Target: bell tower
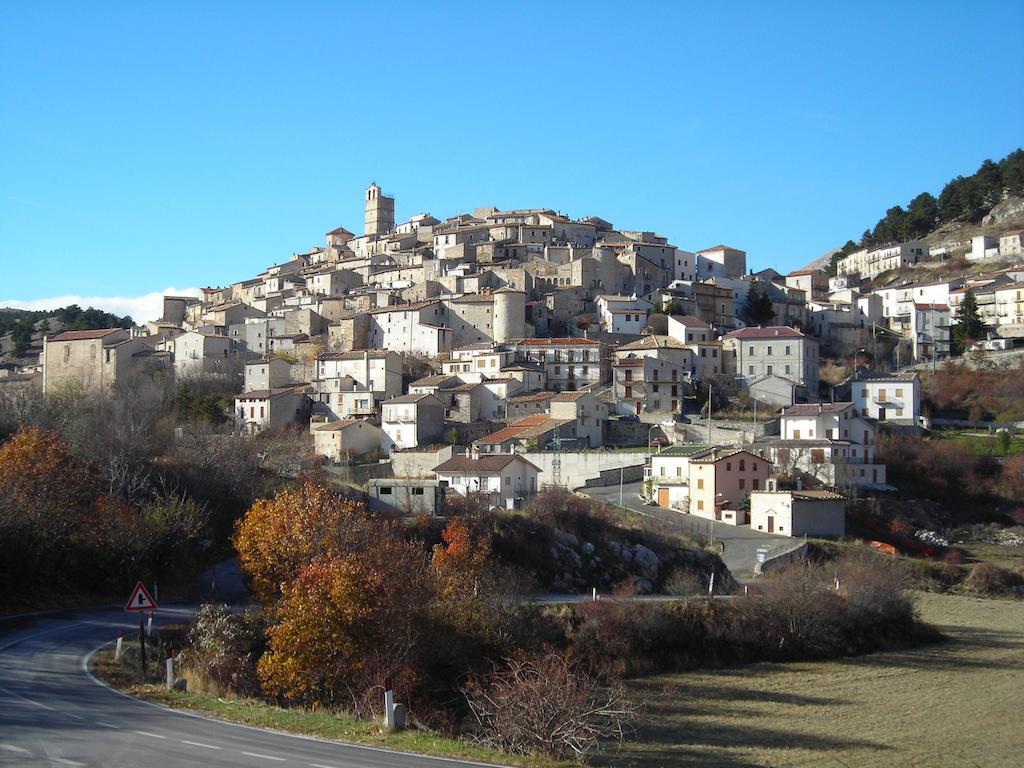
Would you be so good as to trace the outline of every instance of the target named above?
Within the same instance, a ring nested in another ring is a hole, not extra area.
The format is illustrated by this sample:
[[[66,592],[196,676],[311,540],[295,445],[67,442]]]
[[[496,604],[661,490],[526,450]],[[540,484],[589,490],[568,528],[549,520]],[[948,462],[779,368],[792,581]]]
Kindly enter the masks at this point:
[[[379,186],[374,181],[367,189],[365,195],[365,221],[364,235],[379,235],[384,234],[394,229],[395,224],[394,211],[394,198],[383,195]]]

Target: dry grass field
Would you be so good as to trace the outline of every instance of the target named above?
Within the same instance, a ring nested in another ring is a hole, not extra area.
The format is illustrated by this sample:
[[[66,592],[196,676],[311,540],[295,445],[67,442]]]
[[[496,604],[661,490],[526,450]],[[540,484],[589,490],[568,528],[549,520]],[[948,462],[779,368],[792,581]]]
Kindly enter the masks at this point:
[[[941,644],[910,650],[818,663],[754,665],[750,667],[649,678],[635,683],[637,695],[647,702],[650,724],[618,753],[594,761],[602,765],[644,768],[791,766],[845,766],[849,768],[910,766],[943,768],[1024,766],[1024,601],[986,600],[954,595],[920,594],[917,603],[923,619],[941,628],[950,640]]]

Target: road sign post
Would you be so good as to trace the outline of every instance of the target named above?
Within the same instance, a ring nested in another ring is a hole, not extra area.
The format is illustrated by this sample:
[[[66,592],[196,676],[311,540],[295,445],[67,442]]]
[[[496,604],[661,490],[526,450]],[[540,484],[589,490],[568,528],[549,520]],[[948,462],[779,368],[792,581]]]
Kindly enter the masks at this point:
[[[146,659],[146,640],[143,614],[139,612],[139,634],[140,656],[140,679],[143,683],[145,681]]]
[[[140,671],[140,677],[144,680],[146,665],[146,630],[145,613],[150,612],[150,622],[152,618],[152,613],[157,607],[156,603],[140,580],[136,585],[125,607],[125,612],[137,612],[139,616]]]

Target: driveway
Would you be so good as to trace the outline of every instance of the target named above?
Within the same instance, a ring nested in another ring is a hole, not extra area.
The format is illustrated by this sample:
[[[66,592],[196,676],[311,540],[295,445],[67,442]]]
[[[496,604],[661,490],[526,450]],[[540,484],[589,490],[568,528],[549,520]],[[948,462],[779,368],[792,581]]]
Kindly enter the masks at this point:
[[[775,547],[793,540],[787,537],[752,530],[746,526],[735,526],[644,504],[639,494],[641,482],[623,484],[621,491],[621,505],[635,512],[666,523],[682,531],[700,535],[721,543],[723,547],[722,560],[736,578],[742,578],[752,573],[756,559],[756,550],[760,547]],[[620,486],[581,488],[579,492],[596,500],[617,506],[620,504]]]

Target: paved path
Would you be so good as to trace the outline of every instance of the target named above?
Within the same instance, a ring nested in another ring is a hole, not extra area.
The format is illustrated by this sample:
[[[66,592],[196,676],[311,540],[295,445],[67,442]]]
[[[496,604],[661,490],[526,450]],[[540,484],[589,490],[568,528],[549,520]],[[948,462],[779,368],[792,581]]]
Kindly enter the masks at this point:
[[[629,509],[666,522],[670,525],[693,534],[700,534],[721,542],[723,546],[722,559],[731,572],[738,577],[752,572],[756,558],[756,550],[761,546],[777,547],[793,540],[789,538],[752,530],[746,526],[734,526],[645,504],[639,494],[641,483],[635,482],[622,485],[621,505]],[[604,487],[584,488],[579,491],[597,500],[616,505],[620,504],[620,490],[618,485]]]
[[[131,630],[135,621],[116,610],[91,610],[0,622],[0,766],[52,766],[122,768],[191,768],[198,766],[237,768],[244,766],[292,768],[452,768],[482,764],[427,757],[290,735],[221,722],[153,705],[109,689],[88,676],[83,667],[91,651],[115,637],[117,629]],[[156,616],[170,622],[183,618],[163,609]]]

